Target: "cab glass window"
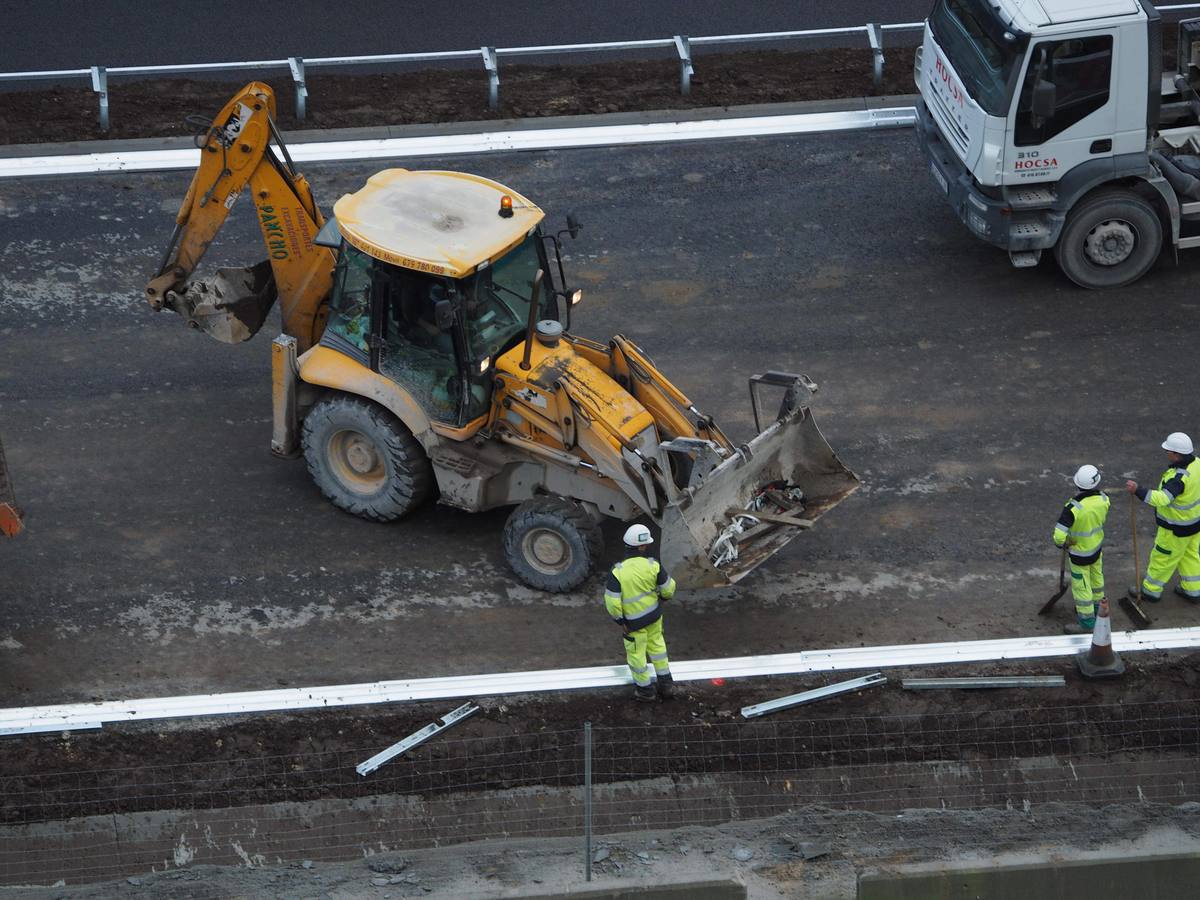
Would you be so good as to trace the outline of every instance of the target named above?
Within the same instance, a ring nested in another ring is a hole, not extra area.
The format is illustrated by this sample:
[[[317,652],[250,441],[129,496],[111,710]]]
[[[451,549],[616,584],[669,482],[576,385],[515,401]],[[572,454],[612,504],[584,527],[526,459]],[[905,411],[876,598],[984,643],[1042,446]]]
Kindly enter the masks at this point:
[[[1015,145],[1030,146],[1044,143],[1104,106],[1109,100],[1112,69],[1113,39],[1111,34],[1057,41],[1044,41],[1034,45],[1019,100],[1015,131]],[[1032,107],[1034,88],[1039,81],[1047,81],[1055,85],[1055,102],[1053,115],[1043,119],[1034,116]]]
[[[432,418],[452,424],[457,422],[462,396],[460,373],[453,326],[439,327],[435,306],[448,297],[447,286],[443,279],[374,260],[374,292],[381,309],[381,346],[379,360],[379,372],[403,386]]]
[[[965,89],[989,115],[1005,116],[1011,97],[1010,79],[1023,54],[1025,44],[1010,33],[986,0],[938,0],[928,19],[934,38],[963,82]]]
[[[348,350],[364,362],[368,351],[367,336],[369,329],[369,313],[372,258],[347,244],[343,244],[333,288],[330,297],[330,315],[322,342],[331,344],[344,352]]]
[[[536,233],[529,236],[519,245],[497,261],[464,281],[462,288],[466,299],[465,320],[468,340],[473,358],[477,361],[487,358],[493,359],[519,342],[527,327],[532,283],[539,268],[546,270],[547,266],[540,252],[541,242]],[[544,271],[538,319],[557,319],[557,311],[550,274]]]

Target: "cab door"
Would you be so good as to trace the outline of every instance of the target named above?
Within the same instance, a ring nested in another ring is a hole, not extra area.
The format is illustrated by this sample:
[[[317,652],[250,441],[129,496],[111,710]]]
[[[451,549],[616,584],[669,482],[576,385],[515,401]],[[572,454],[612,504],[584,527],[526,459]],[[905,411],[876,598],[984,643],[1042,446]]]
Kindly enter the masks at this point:
[[[1020,87],[1015,96],[1006,141],[1004,184],[1012,185],[1056,180],[1082,163],[1094,160],[1111,160],[1114,153],[1113,139],[1117,121],[1117,89],[1114,83],[1119,36],[1115,30],[1031,42]],[[1051,109],[1039,108],[1038,94],[1043,104],[1049,91],[1054,95]]]

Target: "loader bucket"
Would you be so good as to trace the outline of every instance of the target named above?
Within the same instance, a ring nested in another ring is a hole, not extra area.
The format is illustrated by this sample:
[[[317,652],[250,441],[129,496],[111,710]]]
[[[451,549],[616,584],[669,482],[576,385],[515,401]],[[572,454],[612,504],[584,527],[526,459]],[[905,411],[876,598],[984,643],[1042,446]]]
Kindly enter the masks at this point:
[[[820,433],[807,406],[797,406],[710,472],[696,488],[665,507],[662,519],[662,562],[681,587],[719,587],[737,582],[799,535],[805,528],[860,487],[859,479],[843,464]],[[792,512],[774,509],[774,515],[801,519],[800,527],[765,521],[739,520],[744,529],[741,534],[731,533],[735,511],[743,510],[767,490],[783,485],[801,489],[804,495],[803,508]],[[720,538],[720,553],[713,552]],[[735,545],[731,559],[730,544]]]
[[[203,331],[218,340],[227,343],[239,343],[250,339],[263,325],[276,299],[276,290],[273,272],[268,260],[252,266],[219,268],[211,280],[190,282],[181,293],[172,291],[167,293],[165,304],[181,315],[190,327]]]

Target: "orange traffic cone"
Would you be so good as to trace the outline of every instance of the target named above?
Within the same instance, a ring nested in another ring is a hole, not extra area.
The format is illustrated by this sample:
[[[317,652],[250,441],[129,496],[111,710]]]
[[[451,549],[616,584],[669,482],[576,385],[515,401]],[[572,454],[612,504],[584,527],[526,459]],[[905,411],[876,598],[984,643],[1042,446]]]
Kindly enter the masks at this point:
[[[1107,600],[1103,599],[1099,601],[1098,613],[1092,635],[1092,644],[1087,652],[1077,654],[1076,661],[1082,675],[1088,679],[1112,678],[1121,675],[1125,671],[1124,663],[1112,648],[1111,625]]]

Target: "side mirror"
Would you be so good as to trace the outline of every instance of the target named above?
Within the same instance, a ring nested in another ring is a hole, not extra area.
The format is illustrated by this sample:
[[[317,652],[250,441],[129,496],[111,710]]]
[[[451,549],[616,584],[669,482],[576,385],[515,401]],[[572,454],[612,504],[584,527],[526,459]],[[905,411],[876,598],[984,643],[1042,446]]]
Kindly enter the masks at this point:
[[[1035,119],[1045,121],[1053,116],[1056,108],[1056,85],[1052,82],[1044,80],[1038,80],[1034,86],[1031,101],[1031,112]]]
[[[435,301],[434,306],[434,315],[436,327],[441,331],[448,331],[453,327],[455,320],[455,312],[454,305],[451,300],[444,298]]]
[[[576,239],[582,226],[578,219],[575,216],[573,212],[567,212],[566,217],[567,231],[572,239]]]

